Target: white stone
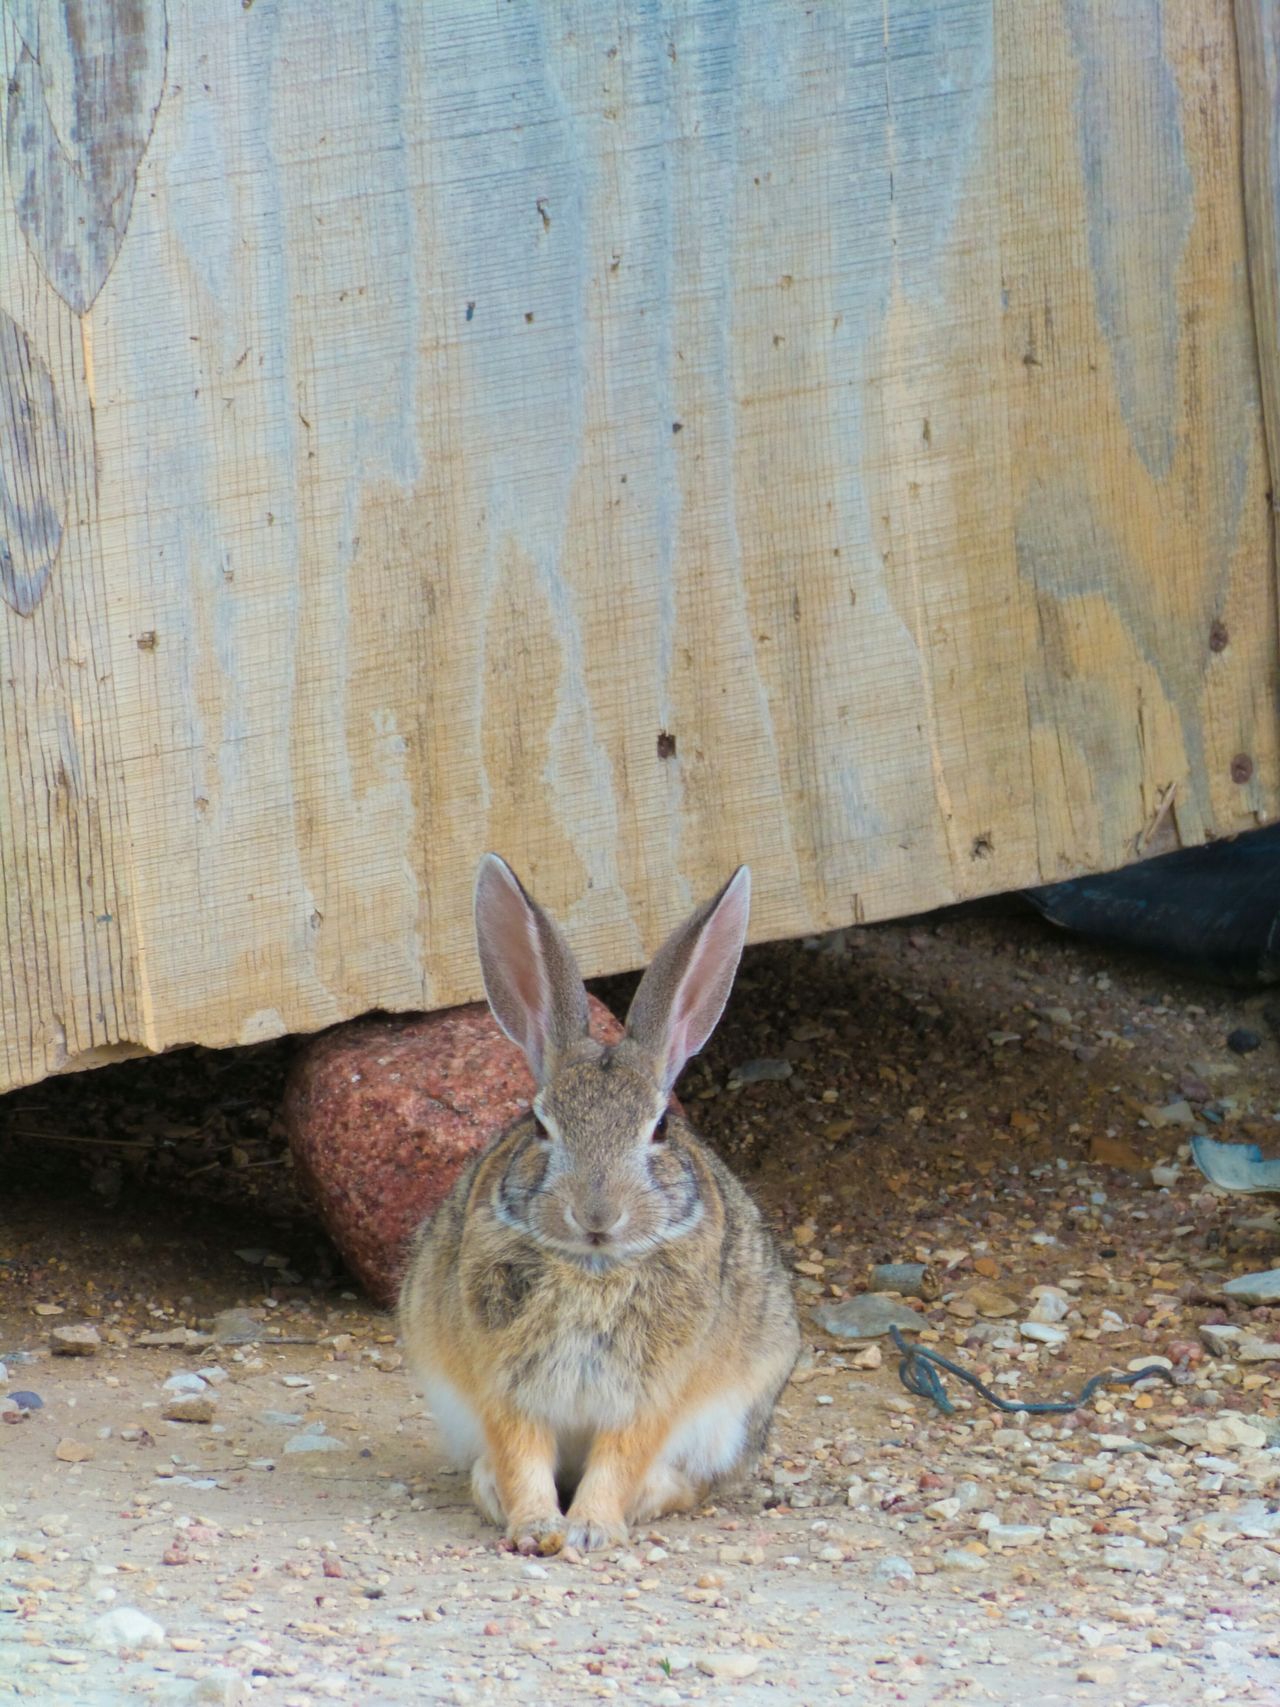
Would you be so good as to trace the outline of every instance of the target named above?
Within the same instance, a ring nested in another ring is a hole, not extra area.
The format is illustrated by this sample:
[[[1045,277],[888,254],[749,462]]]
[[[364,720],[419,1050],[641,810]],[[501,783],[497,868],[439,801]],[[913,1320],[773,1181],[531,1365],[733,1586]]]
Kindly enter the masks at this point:
[[[163,1391],[184,1394],[200,1394],[206,1390],[206,1382],[202,1376],[193,1372],[176,1372],[167,1378],[163,1384]]]
[[[1119,1571],[1143,1574],[1158,1574],[1167,1562],[1167,1553],[1160,1549],[1135,1541],[1122,1540],[1103,1548],[1102,1562],[1108,1568]]]
[[[1048,1324],[1058,1323],[1065,1319],[1071,1307],[1072,1301],[1069,1295],[1059,1287],[1038,1286],[1032,1290],[1037,1301],[1030,1314],[1030,1322]]]
[[[699,1671],[713,1678],[727,1680],[743,1680],[751,1676],[759,1669],[760,1658],[755,1654],[715,1652],[698,1655],[696,1664]]]
[[[1020,1323],[1019,1331],[1024,1338],[1043,1344],[1055,1345],[1064,1343],[1069,1337],[1067,1329],[1058,1324],[1031,1319]]]
[[[997,1523],[986,1527],[986,1538],[988,1545],[997,1548],[1015,1548],[1032,1546],[1043,1540],[1045,1533],[1044,1526]]]
[[[925,1507],[925,1516],[940,1521],[947,1521],[956,1517],[961,1509],[961,1501],[955,1496],[938,1500]]]
[[[101,1616],[91,1626],[90,1639],[93,1646],[114,1651],[164,1645],[165,1631],[161,1625],[137,1608],[122,1605]]]

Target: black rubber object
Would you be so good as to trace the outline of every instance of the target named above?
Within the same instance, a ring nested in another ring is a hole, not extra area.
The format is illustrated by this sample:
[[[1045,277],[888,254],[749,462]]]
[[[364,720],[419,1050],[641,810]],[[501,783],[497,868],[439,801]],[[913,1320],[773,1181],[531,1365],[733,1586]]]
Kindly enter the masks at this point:
[[[1202,847],[1177,851],[1098,876],[1075,879],[1026,891],[1026,899],[1052,923],[1098,941],[1154,954],[1199,974],[1243,986],[1280,980],[1280,824]]]

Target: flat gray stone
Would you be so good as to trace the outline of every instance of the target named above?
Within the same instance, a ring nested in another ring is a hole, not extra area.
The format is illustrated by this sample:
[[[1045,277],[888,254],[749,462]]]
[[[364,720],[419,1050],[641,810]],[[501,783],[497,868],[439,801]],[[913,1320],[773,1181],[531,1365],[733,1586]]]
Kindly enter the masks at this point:
[[[743,1062],[731,1069],[728,1080],[730,1087],[762,1082],[784,1082],[792,1076],[793,1068],[790,1061],[780,1058],[761,1058]]]
[[[140,1335],[132,1342],[136,1347],[184,1348],[202,1348],[212,1343],[209,1335],[190,1329],[180,1328],[152,1331]]]
[[[214,1316],[211,1323],[211,1337],[213,1342],[223,1345],[237,1345],[257,1342],[267,1337],[263,1324],[252,1312],[243,1308],[229,1308]]]
[[[900,1301],[885,1294],[865,1293],[835,1302],[819,1305],[814,1313],[819,1326],[835,1337],[852,1340],[871,1339],[887,1335],[893,1326],[905,1331],[917,1331],[928,1325],[925,1319]]]
[[[70,1356],[93,1356],[101,1345],[100,1337],[95,1327],[88,1323],[55,1327],[50,1334],[50,1349],[55,1355]]]
[[[1213,1509],[1204,1516],[1206,1526],[1230,1534],[1253,1539],[1268,1540],[1280,1538],[1280,1509],[1273,1509],[1261,1498],[1249,1500],[1232,1510]]]
[[[1267,1271],[1260,1271],[1239,1276],[1225,1283],[1222,1290],[1229,1297],[1238,1302],[1253,1305],[1280,1303],[1280,1268]]]
[[[1143,1115],[1150,1125],[1157,1128],[1164,1128],[1170,1126],[1188,1126],[1196,1124],[1196,1117],[1188,1102],[1184,1098],[1162,1105],[1147,1105],[1142,1108]]]
[[[1198,1331],[1203,1342],[1212,1354],[1244,1363],[1280,1361],[1280,1342],[1265,1341],[1258,1335],[1231,1325],[1201,1324]]]
[[[204,1394],[207,1384],[198,1373],[178,1371],[169,1376],[163,1384],[163,1391],[179,1394]]]
[[[1113,1570],[1138,1574],[1157,1574],[1163,1570],[1167,1562],[1167,1552],[1159,1548],[1142,1543],[1123,1540],[1103,1548],[1102,1561],[1104,1566]]]
[[[291,1454],[339,1451],[348,1449],[346,1442],[327,1434],[323,1423],[317,1423],[300,1433],[289,1438],[284,1445],[284,1453]]]

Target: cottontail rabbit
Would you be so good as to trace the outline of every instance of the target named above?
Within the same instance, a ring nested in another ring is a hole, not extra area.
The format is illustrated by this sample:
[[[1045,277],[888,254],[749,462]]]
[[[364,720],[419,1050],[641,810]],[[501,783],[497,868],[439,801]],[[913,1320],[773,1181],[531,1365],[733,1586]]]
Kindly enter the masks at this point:
[[[744,1188],[669,1104],[672,1086],[688,1058],[703,1046],[722,1013],[742,949],[750,902],[746,866],[666,940],[637,988],[622,1040],[608,1049],[588,1036],[586,993],[567,940],[502,860],[490,853],[479,866],[475,895],[476,938],[488,1001],[498,1024],[526,1054],[538,1084],[533,1106],[474,1159],[417,1239],[401,1294],[400,1319],[407,1354],[456,1460],[470,1466],[473,1500],[512,1540],[547,1551],[605,1546],[625,1539],[628,1525],[689,1508],[750,1469],[763,1446],[774,1405],[799,1351],[799,1335],[791,1293],[770,1237]]]

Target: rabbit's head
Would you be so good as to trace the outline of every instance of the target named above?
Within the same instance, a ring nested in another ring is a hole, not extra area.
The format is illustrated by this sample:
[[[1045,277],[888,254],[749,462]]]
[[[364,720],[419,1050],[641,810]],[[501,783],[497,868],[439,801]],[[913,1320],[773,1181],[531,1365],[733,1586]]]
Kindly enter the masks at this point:
[[[587,993],[563,932],[497,855],[488,854],[479,866],[474,897],[477,943],[488,1003],[500,1027],[524,1051],[538,1083],[527,1134],[516,1149],[496,1195],[497,1214],[540,1244],[591,1270],[602,1271],[692,1231],[705,1213],[697,1174],[668,1107],[672,1088],[687,1059],[703,1047],[724,1009],[744,942],[750,899],[749,870],[741,866],[716,897],[702,906],[662,945],[638,987],[621,1041],[607,1049],[588,1035]]]

